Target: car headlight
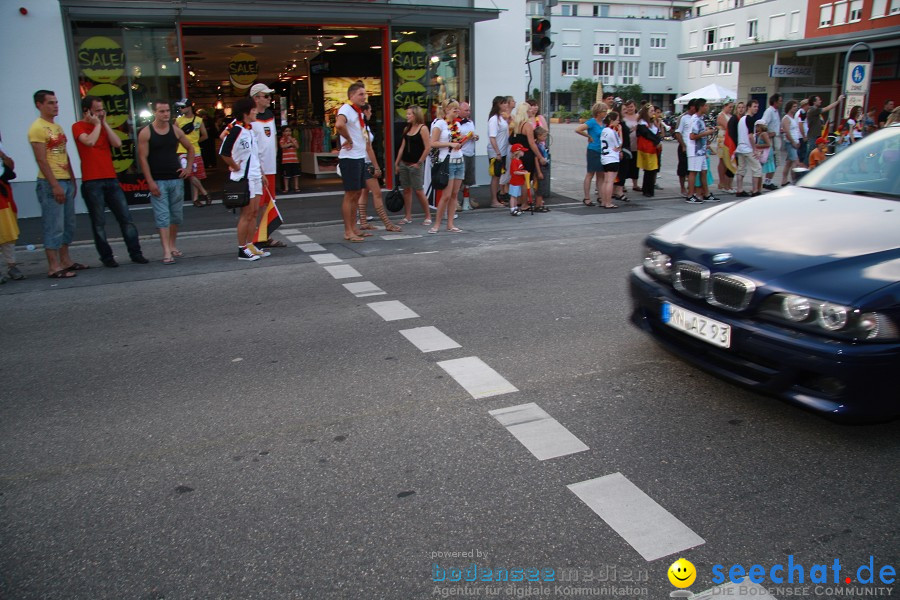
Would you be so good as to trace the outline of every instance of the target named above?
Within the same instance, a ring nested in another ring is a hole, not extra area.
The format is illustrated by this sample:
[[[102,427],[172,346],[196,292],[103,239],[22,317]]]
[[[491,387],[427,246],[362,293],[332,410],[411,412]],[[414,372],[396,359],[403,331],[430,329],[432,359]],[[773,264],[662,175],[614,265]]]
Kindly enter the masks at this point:
[[[664,253],[646,246],[643,262],[644,269],[651,274],[663,279],[670,280],[672,273],[672,260],[670,256]]]
[[[861,313],[853,308],[834,303],[792,294],[777,293],[765,300],[761,306],[760,314],[812,333],[829,333],[847,339],[882,341],[897,340],[900,336],[900,330],[891,318],[883,313],[871,312]]]

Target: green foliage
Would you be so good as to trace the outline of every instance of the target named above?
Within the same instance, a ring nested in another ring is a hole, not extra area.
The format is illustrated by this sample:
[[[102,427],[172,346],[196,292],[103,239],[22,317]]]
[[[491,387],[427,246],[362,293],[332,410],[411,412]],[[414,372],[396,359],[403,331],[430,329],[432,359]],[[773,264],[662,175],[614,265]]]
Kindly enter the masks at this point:
[[[590,79],[584,78],[579,78],[572,82],[569,90],[572,94],[573,107],[577,107],[583,109],[589,109],[595,102],[597,88],[597,84]]]
[[[644,96],[644,92],[642,86],[639,84],[634,84],[632,85],[624,85],[616,86],[611,90],[616,96],[621,98],[623,101],[629,99],[633,100],[637,103],[640,103]]]

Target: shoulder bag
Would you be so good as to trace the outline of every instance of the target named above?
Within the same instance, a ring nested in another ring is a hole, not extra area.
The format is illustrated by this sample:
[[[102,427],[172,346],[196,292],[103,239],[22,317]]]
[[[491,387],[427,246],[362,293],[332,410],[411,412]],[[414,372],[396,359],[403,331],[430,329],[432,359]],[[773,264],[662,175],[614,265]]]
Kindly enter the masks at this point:
[[[229,175],[224,184],[223,204],[228,209],[242,208],[248,205],[250,201],[250,195],[248,175],[249,169],[250,157],[248,156],[244,175],[240,180],[236,181],[232,180]]]

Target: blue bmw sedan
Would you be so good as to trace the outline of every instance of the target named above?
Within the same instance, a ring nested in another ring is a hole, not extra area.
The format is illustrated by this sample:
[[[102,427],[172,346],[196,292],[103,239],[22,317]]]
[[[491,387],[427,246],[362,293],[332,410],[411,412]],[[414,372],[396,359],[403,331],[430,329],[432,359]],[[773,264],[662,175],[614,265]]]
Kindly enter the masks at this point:
[[[680,357],[720,377],[787,400],[838,419],[850,421],[888,420],[900,416],[900,127],[890,127],[870,135],[825,162],[795,184],[772,193],[695,212],[658,228],[646,238],[643,263],[631,271],[632,322]]]

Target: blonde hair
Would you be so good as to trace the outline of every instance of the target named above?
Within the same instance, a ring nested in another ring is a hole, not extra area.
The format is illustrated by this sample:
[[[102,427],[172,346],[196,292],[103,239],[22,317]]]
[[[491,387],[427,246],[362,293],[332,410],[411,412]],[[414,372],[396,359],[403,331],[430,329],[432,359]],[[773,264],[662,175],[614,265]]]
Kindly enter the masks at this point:
[[[755,123],[755,131],[759,131],[761,130],[768,133],[768,129],[767,124],[760,120]]]
[[[448,99],[441,103],[436,113],[438,119],[444,119],[449,111],[459,108],[459,104],[456,100]]]
[[[512,132],[515,134],[521,133],[522,127],[529,119],[528,115],[529,105],[527,102],[523,102],[518,104],[510,126]]]
[[[593,118],[602,113],[606,113],[610,110],[607,104],[603,102],[597,102],[592,106],[591,111]]]

